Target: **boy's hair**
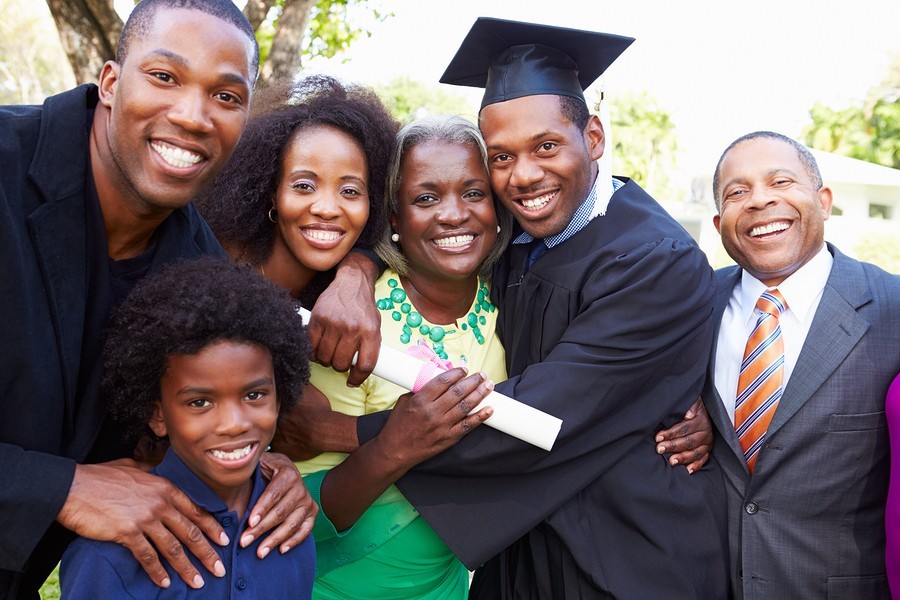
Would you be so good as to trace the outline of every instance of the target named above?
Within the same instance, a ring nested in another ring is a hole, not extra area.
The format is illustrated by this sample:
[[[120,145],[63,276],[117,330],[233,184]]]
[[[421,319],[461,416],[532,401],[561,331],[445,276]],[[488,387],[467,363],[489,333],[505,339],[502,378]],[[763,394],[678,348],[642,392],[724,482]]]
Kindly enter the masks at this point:
[[[111,317],[104,350],[105,365],[102,386],[108,398],[109,415],[124,425],[128,437],[133,440],[150,430],[147,425],[153,413],[155,403],[161,399],[161,381],[167,369],[170,357],[177,354],[194,355],[217,341],[231,341],[264,346],[271,353],[280,415],[290,410],[300,398],[302,387],[309,379],[308,360],[310,349],[305,329],[292,301],[286,291],[265,279],[250,268],[221,259],[207,257],[198,260],[177,262],[140,281]]]
[[[141,0],[134,8],[127,19],[119,38],[116,50],[116,62],[123,65],[128,53],[130,43],[133,39],[143,37],[152,27],[157,11],[161,9],[177,9],[196,10],[210,15],[233,25],[243,32],[253,44],[254,54],[250,67],[251,73],[251,81],[255,81],[259,66],[259,47],[253,29],[245,16],[232,0]]]

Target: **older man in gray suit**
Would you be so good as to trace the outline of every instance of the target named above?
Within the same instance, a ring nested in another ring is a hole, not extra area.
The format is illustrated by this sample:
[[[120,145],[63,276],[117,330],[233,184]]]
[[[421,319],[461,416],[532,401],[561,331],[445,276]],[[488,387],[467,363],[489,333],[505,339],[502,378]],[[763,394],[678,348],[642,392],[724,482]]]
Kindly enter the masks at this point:
[[[756,132],[737,139],[721,156],[713,182],[718,211],[714,221],[725,247],[738,266],[718,271],[719,293],[714,321],[719,325],[704,401],[719,435],[712,452],[724,470],[728,497],[731,582],[735,598],[749,600],[831,598],[868,600],[890,598],[884,564],[884,507],[888,483],[889,453],[884,404],[888,384],[900,368],[900,277],[852,259],[824,241],[824,222],[830,214],[832,198],[809,151],[793,140],[772,132]]]

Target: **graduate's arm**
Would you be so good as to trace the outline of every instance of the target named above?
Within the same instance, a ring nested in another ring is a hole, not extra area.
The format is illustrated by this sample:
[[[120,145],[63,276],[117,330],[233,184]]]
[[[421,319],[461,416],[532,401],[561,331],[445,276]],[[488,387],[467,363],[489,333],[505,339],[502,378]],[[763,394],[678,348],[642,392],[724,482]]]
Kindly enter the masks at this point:
[[[581,460],[586,453],[594,454],[593,471],[582,473],[589,483],[637,447],[645,445],[650,453],[655,451],[654,433],[680,419],[701,390],[712,341],[712,315],[715,287],[714,276],[703,255],[695,246],[666,238],[659,243],[643,245],[592,271],[583,289],[586,304],[564,330],[557,344],[543,362],[529,366],[522,374],[496,385],[497,391],[563,419],[562,429],[552,451],[546,452],[514,438],[483,428],[447,451],[417,467],[416,471],[457,476],[480,475],[510,475],[554,468]],[[358,434],[362,442],[374,435],[384,418],[374,415],[358,420]]]
[[[308,328],[308,332],[316,361],[325,366],[330,366],[339,371],[349,371],[348,385],[359,386],[374,369],[381,341],[380,326],[380,315],[375,305],[374,294],[374,285],[385,265],[375,263],[375,256],[369,251],[354,249],[339,264],[334,281],[323,291],[312,310],[312,315]],[[352,366],[352,358],[358,353],[357,363]]]
[[[356,417],[332,410],[327,397],[312,384],[306,384],[301,399],[289,412],[280,415],[278,426],[271,445],[273,449],[288,456],[295,461],[307,460],[325,452],[351,453],[359,447],[356,429]]]
[[[464,370],[457,368],[440,374],[429,382],[416,394],[409,393],[401,397],[387,419],[384,427],[376,437],[363,445],[325,475],[320,492],[320,504],[323,512],[338,532],[351,527],[376,499],[412,467],[452,446],[482,423],[492,414],[492,407],[486,407],[469,414],[492,389],[491,382],[480,372],[467,377]]]

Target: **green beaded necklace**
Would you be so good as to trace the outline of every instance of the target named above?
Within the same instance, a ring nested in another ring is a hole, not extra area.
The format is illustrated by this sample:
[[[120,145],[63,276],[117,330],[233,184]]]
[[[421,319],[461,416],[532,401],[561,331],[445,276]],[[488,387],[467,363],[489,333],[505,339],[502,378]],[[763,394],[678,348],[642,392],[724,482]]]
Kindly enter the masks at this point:
[[[441,358],[447,360],[448,358],[442,341],[445,335],[455,333],[457,329],[446,329],[439,325],[431,326],[423,322],[422,316],[414,310],[398,280],[391,277],[387,283],[391,290],[389,297],[377,300],[376,304],[379,310],[390,313],[393,320],[399,322],[406,317],[399,340],[404,344],[409,344],[412,337],[413,329],[417,328],[420,334],[431,340],[434,352]],[[483,345],[486,341],[479,327],[486,325],[486,318],[483,313],[493,312],[497,308],[490,302],[488,287],[479,279],[479,286],[474,304],[472,309],[460,325],[461,331],[471,331],[479,345]]]

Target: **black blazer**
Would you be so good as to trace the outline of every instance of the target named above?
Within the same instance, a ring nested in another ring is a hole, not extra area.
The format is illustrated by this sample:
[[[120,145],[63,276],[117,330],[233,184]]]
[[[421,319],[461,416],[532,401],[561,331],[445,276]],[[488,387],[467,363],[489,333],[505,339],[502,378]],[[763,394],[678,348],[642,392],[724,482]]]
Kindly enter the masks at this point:
[[[74,474],[75,464],[87,457],[105,415],[105,405],[97,389],[90,390],[75,411],[74,400],[80,365],[87,296],[85,177],[88,170],[88,137],[93,110],[98,100],[96,85],[85,85],[47,99],[43,106],[0,106],[0,289],[0,452],[0,597],[29,597],[65,548],[48,540],[38,545],[63,505]],[[159,228],[159,243],[150,272],[176,259],[198,257],[205,254],[225,255],[209,229],[192,205],[174,212]]]

